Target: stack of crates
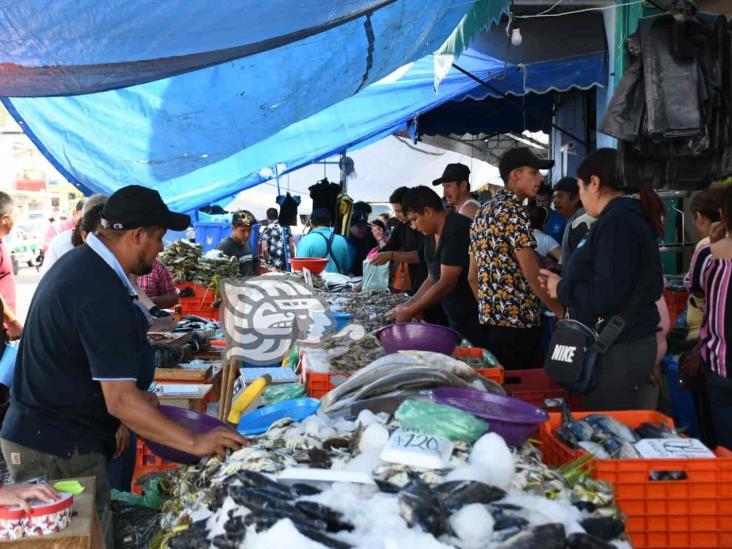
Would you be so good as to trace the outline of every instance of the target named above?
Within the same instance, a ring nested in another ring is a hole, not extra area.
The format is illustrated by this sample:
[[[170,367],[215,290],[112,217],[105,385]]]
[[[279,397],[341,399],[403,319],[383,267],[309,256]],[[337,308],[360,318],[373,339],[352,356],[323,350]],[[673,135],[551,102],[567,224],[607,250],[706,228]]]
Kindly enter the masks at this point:
[[[725,548],[732,547],[732,452],[719,446],[715,452],[716,458],[672,459],[593,459],[590,463],[590,474],[593,478],[610,482],[614,485],[616,502],[626,517],[626,527],[632,546],[637,549],[646,548],[703,547]],[[561,427],[561,413],[550,413],[550,419],[540,427],[540,438],[544,460],[550,466],[562,466],[586,454],[581,450],[574,450],[565,445],[554,433]],[[638,411],[599,412],[633,428],[645,422],[673,426],[673,420],[656,411]],[[679,480],[655,480],[660,472],[675,472]],[[574,413],[577,421],[594,412]]]

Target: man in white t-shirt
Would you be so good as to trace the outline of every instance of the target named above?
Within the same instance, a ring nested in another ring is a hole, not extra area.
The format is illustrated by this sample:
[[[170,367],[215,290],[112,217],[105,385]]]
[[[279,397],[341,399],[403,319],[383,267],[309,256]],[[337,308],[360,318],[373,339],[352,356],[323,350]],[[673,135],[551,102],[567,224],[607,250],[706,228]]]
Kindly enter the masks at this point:
[[[550,258],[557,262],[559,261],[561,252],[561,245],[552,237],[543,231],[548,217],[548,211],[546,208],[534,205],[528,205],[528,211],[529,217],[534,236],[536,240],[537,244],[535,249],[536,253],[544,258]]]
[[[42,269],[44,275],[56,261],[67,252],[74,248],[72,241],[72,236],[74,229],[73,226],[71,229],[65,230],[53,237],[44,256]],[[96,194],[84,200],[79,219],[82,219],[86,213],[96,206],[102,206],[108,197],[102,194]]]

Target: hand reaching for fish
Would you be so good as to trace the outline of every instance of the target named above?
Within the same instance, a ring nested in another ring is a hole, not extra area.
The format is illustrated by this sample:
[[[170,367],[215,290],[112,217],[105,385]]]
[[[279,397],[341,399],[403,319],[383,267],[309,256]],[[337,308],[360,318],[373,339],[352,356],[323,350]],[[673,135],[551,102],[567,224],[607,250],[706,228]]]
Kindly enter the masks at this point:
[[[235,430],[225,427],[219,427],[204,434],[197,434],[194,439],[193,448],[190,453],[197,456],[206,457],[216,454],[222,459],[226,459],[226,450],[230,449],[234,451],[238,450],[243,446],[247,445],[247,440],[240,435]]]
[[[394,322],[410,322],[415,315],[415,312],[409,304],[401,304],[396,307],[391,311]]]

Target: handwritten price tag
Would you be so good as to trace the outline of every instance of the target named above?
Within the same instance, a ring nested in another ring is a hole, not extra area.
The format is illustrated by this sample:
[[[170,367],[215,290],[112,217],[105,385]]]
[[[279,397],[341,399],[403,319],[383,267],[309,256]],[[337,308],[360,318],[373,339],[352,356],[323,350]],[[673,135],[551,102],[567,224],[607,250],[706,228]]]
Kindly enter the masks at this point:
[[[424,434],[400,428],[393,432],[380,457],[384,461],[427,468],[444,468],[448,463],[454,447],[453,443],[447,439]]]

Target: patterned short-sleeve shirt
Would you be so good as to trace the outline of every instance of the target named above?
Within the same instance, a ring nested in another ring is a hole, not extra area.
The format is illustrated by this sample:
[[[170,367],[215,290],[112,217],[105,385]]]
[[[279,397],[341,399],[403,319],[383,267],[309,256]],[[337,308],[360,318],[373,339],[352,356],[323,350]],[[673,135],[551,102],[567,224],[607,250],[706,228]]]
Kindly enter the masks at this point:
[[[269,259],[270,264],[280,270],[287,270],[286,254],[289,254],[289,249],[286,250],[289,244],[289,229],[280,225],[276,220],[261,229],[260,238],[260,242],[266,242]]]
[[[515,254],[519,250],[530,247],[536,249],[536,243],[530,224],[528,213],[517,195],[505,188],[495,192],[495,196],[481,207],[475,217],[470,231],[470,253],[477,263],[479,282],[478,302],[480,323],[489,325],[522,328],[541,326],[543,310],[540,300],[533,292],[522,274]]]

